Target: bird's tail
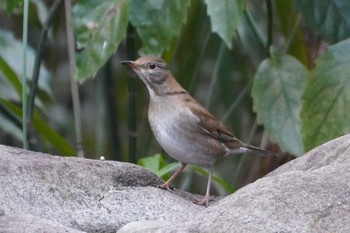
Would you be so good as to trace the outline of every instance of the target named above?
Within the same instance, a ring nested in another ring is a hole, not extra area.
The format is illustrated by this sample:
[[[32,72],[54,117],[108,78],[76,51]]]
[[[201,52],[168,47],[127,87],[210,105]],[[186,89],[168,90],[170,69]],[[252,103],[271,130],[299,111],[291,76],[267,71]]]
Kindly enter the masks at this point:
[[[267,150],[261,149],[257,147],[255,147],[251,145],[245,145],[245,148],[252,152],[254,152],[254,153],[266,156],[277,156],[279,155],[275,153]]]

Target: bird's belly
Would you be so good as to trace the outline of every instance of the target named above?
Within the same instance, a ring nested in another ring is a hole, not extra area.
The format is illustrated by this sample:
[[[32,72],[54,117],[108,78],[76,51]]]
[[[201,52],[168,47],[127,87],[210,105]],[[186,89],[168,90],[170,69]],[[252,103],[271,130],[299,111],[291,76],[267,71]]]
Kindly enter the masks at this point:
[[[215,162],[217,158],[224,154],[224,150],[220,144],[215,140],[203,134],[197,132],[193,132],[193,125],[186,126],[188,127],[182,125],[180,126],[176,124],[170,119],[166,121],[158,121],[156,125],[151,125],[154,134],[158,142],[161,146],[170,156],[179,161],[183,163],[209,167]]]

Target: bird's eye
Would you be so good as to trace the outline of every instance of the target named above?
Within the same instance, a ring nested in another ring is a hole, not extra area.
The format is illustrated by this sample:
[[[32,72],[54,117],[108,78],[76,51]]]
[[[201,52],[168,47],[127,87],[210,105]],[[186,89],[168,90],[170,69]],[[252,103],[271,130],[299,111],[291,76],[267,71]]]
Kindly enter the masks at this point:
[[[156,66],[154,63],[150,63],[149,66],[149,68],[153,70],[154,68],[155,70]]]

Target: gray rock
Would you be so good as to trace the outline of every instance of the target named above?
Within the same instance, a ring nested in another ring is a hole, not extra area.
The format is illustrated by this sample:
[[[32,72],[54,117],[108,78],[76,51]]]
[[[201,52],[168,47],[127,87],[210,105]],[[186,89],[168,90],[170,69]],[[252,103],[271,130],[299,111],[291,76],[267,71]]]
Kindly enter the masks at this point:
[[[0,146],[0,209],[5,210],[5,215],[29,214],[38,218],[55,222],[76,229],[89,232],[114,232],[127,223],[142,220],[162,220],[172,222],[189,217],[201,208],[189,201],[164,190],[152,187],[163,183],[156,175],[144,168],[128,163],[53,156],[5,146]]]
[[[3,233],[41,233],[83,233],[83,231],[76,230],[72,228],[66,227],[61,224],[42,219],[32,216],[28,214],[16,214],[14,215],[4,215],[0,216],[0,232]]]
[[[291,232],[295,233],[324,232],[350,233],[350,135],[346,135],[323,145],[296,159],[282,166],[263,178],[242,188],[233,194],[226,197],[204,209],[187,219],[169,224],[159,223],[149,224],[143,228],[137,223],[130,223],[123,227],[119,232],[138,232],[142,233],[149,232],[243,232],[247,233],[266,232]]]
[[[193,197],[189,194],[177,191],[173,193],[152,187],[162,183],[154,174],[138,166],[124,163],[52,156],[4,146],[0,146],[0,208],[5,214],[0,215],[0,233],[2,224],[10,221],[3,217],[12,216],[32,216],[43,221],[43,224],[57,224],[83,231],[93,232],[246,232],[350,232],[350,135],[346,135],[323,145],[296,159],[282,166],[263,178],[242,188],[233,194],[214,202],[207,208],[197,206],[187,200]]]
[[[131,222],[127,224],[120,229],[119,229],[117,233],[121,233],[140,232],[154,232],[158,230],[159,230],[160,227],[167,226],[172,223],[167,221],[151,220],[143,220],[145,221],[139,220],[141,221],[137,221]]]

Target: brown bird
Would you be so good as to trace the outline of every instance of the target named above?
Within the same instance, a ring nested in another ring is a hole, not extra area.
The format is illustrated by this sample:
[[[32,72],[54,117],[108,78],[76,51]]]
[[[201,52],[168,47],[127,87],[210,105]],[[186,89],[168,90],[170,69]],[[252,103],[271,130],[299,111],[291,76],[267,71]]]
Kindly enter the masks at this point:
[[[153,56],[143,56],[135,61],[121,61],[121,64],[125,65],[133,69],[141,80],[145,83],[150,95],[150,99],[148,113],[148,118],[151,128],[156,139],[163,149],[172,157],[182,163],[182,166],[160,187],[169,189],[171,183],[180,172],[185,168],[187,164],[194,164],[208,169],[209,175],[205,197],[201,200],[194,201],[199,204],[208,206],[210,186],[211,182],[213,165],[217,159],[227,155],[240,153],[250,151],[265,155],[275,155],[274,153],[246,144],[237,139],[223,124],[212,115],[183,88],[175,79],[171,73],[167,64],[160,58]]]

